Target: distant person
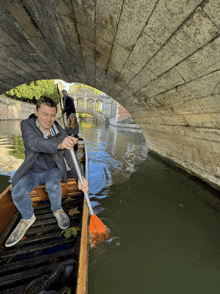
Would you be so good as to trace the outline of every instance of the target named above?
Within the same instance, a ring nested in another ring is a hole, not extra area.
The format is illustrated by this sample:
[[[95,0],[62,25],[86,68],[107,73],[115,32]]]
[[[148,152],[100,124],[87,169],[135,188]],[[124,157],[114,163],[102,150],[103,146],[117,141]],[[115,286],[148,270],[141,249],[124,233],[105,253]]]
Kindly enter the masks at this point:
[[[62,193],[60,180],[63,178],[67,184],[67,172],[64,157],[71,170],[80,190],[84,191],[88,191],[88,182],[83,177],[83,185],[79,182],[73,161],[69,150],[74,150],[73,146],[77,143],[78,139],[67,135],[66,131],[56,122],[57,105],[50,97],[40,97],[36,105],[35,113],[31,114],[27,119],[21,121],[21,127],[22,137],[25,149],[25,160],[16,172],[12,179],[12,198],[22,217],[20,221],[5,243],[6,248],[12,246],[21,240],[30,226],[35,222],[36,218],[34,214],[34,209],[32,205],[32,201],[29,193],[35,188],[44,183],[51,203],[51,209],[61,229],[65,229],[69,227],[70,223],[69,217],[61,207]],[[84,175],[81,165],[79,165],[82,175]]]
[[[62,97],[63,101],[63,105],[62,114],[65,114],[66,112],[66,119],[68,122],[68,119],[71,113],[76,114],[75,106],[74,103],[74,99],[68,95],[66,90],[62,90],[61,93],[62,91],[63,99]]]

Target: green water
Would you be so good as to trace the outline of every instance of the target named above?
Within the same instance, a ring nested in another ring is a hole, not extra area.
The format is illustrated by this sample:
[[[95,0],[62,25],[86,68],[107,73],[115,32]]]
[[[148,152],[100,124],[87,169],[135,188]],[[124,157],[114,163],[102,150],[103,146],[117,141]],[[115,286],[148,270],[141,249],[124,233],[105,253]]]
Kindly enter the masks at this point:
[[[110,233],[110,239],[89,250],[88,294],[129,294],[133,293],[166,294],[216,294],[220,292],[220,200],[218,192],[193,177],[166,163],[162,160],[148,152],[146,143],[141,133],[135,133],[120,129],[98,125],[92,128],[88,125],[82,125],[79,134],[86,139],[89,158],[89,172],[90,197],[94,211],[109,229]],[[6,126],[0,121],[0,148],[6,141],[10,145],[10,138],[19,134],[12,122],[10,124],[11,128],[4,133]],[[7,172],[1,172],[0,179],[0,191],[7,187],[14,172],[8,168]]]
[[[217,192],[186,174],[159,160],[155,156],[148,154],[148,158],[138,166],[137,171],[133,173],[127,181],[119,184],[112,185],[109,190],[108,197],[100,200],[101,206],[106,208],[99,215],[111,229],[111,240],[100,245],[95,249],[90,251],[89,278],[89,294],[135,293],[166,294],[188,293],[199,294],[219,293],[220,277],[220,203]]]

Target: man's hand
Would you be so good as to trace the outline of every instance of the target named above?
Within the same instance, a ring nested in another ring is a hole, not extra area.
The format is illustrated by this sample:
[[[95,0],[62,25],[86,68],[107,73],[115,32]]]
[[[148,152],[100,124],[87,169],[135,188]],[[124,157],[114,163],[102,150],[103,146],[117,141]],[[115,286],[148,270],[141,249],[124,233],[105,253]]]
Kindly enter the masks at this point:
[[[74,150],[73,147],[76,143],[77,145],[78,139],[78,138],[73,137],[69,136],[65,138],[62,143],[59,144],[58,149],[63,149]]]
[[[88,182],[83,176],[83,186],[80,182],[79,180],[78,182],[78,186],[79,190],[82,190],[84,192],[88,192],[89,188],[88,186]]]

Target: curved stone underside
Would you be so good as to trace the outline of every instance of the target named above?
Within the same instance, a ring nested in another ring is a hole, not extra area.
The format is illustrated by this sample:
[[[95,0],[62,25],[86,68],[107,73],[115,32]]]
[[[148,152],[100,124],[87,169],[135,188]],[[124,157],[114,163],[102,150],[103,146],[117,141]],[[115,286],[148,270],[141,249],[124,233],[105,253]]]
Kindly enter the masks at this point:
[[[203,1],[199,0],[49,0],[22,0],[18,1],[0,0],[1,7],[0,18],[0,42],[1,46],[0,79],[0,94],[20,84],[41,79],[61,79],[67,82],[80,82],[96,88],[106,93],[115,99],[127,109],[141,128],[151,150],[177,163],[190,172],[197,175],[216,187],[220,186],[220,118],[219,114],[220,102],[220,2],[216,0]]]

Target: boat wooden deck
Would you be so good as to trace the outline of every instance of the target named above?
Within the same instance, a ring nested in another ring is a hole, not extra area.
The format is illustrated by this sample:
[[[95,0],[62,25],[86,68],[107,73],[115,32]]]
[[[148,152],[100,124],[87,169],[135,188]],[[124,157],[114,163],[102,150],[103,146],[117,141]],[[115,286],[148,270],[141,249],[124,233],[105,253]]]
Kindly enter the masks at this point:
[[[70,227],[75,227],[79,228],[78,232],[76,237],[72,236],[67,239],[61,234],[62,230],[58,227],[57,222],[50,208],[50,204],[44,184],[33,190],[31,194],[36,220],[26,233],[24,238],[16,245],[8,248],[4,247],[4,242],[20,220],[20,215],[14,206],[10,194],[10,185],[0,196],[0,214],[4,215],[5,222],[0,225],[0,294],[23,294],[28,284],[33,280],[44,275],[48,275],[62,262],[73,258],[78,264],[81,259],[80,265],[76,273],[72,289],[72,293],[86,293],[87,259],[87,237],[88,209],[82,191],[78,191],[78,186],[74,179],[70,178],[66,186],[63,180],[61,180],[62,194],[62,206],[64,210],[70,217]],[[74,215],[69,215],[70,210],[74,209]]]
[[[4,294],[23,293],[30,281],[43,275],[46,275],[50,273],[64,260],[72,258],[78,262],[79,240],[80,232],[77,239],[73,236],[66,240],[66,239],[62,234],[60,237],[62,230],[58,227],[57,222],[50,209],[50,203],[44,203],[38,205],[35,209],[36,221],[26,233],[24,239],[14,246],[9,248],[1,247],[0,258],[0,293]],[[80,212],[71,216],[70,215],[71,227],[77,226],[81,227],[83,200],[82,194],[74,197],[74,200],[64,201],[62,204],[63,209],[67,214],[70,209],[75,208]],[[20,219],[19,217],[11,227],[11,231],[12,231]]]

